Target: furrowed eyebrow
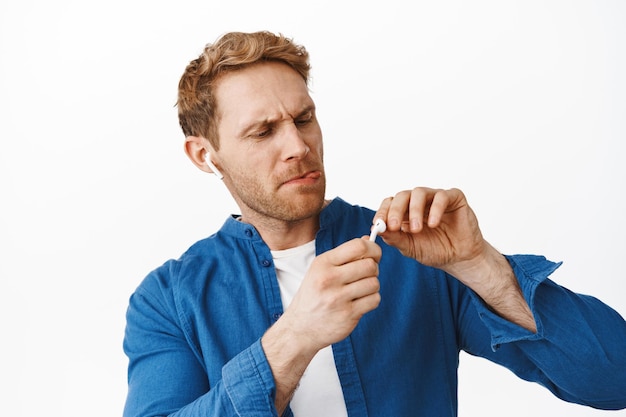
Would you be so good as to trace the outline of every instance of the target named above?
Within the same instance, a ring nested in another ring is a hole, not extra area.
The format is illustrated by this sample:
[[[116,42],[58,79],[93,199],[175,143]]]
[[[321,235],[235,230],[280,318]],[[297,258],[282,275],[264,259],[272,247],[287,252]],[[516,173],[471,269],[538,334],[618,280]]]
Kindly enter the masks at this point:
[[[304,108],[298,113],[292,117],[294,121],[298,122],[299,121],[304,117],[306,117],[308,121],[309,119],[313,119],[315,114],[315,106],[309,105],[311,106],[307,106]]]
[[[249,136],[252,133],[256,131],[265,127],[270,126],[275,123],[275,119],[265,118],[267,119],[260,120],[249,124],[242,128],[238,136],[242,138]]]
[[[305,115],[309,113],[314,113],[315,109],[315,106],[313,105],[307,105],[301,110],[299,114],[298,114],[293,118],[297,118],[301,116]]]
[[[271,126],[277,122],[280,118],[272,117],[268,117],[266,118],[252,122],[242,128],[239,133],[238,136],[242,138],[249,136],[252,133],[258,130],[266,127]],[[315,105],[307,105],[293,117],[294,120],[310,113],[314,113],[315,109]]]

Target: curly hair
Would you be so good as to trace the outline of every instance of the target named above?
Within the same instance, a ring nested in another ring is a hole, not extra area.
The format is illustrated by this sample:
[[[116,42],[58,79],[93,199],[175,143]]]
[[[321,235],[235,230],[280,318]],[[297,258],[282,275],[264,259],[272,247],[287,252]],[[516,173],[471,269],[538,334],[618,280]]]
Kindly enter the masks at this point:
[[[179,122],[185,136],[200,136],[206,138],[216,150],[219,149],[219,138],[217,132],[216,100],[214,94],[215,83],[225,73],[239,70],[261,62],[273,61],[287,64],[300,74],[308,85],[310,66],[308,53],[304,47],[295,43],[281,34],[276,35],[267,31],[261,31],[252,33],[232,32],[225,34],[212,44],[207,44],[200,56],[189,63],[179,82],[177,103]]]

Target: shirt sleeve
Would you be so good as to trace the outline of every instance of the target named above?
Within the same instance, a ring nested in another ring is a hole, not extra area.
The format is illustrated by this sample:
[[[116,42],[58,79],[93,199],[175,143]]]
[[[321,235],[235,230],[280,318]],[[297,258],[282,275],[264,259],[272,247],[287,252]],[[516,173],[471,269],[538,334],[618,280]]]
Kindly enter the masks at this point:
[[[617,312],[594,297],[574,293],[547,278],[560,266],[539,256],[516,255],[507,256],[536,321],[537,333],[531,332],[494,314],[475,293],[469,291],[476,314],[467,314],[462,325],[462,346],[468,353],[482,356],[507,367],[523,379],[540,383],[564,400],[603,409],[617,409],[626,408],[626,322]],[[484,343],[484,337],[488,337],[489,343]],[[483,325],[477,323],[476,316]]]
[[[200,355],[187,340],[177,318],[174,305],[166,295],[167,291],[157,286],[147,288],[141,286],[131,297],[127,313],[127,322],[124,341],[124,350],[129,359],[128,374],[128,392],[123,417],[147,417],[159,416],[182,417],[240,416],[244,417],[277,416],[274,404],[275,389],[273,377],[259,340],[227,362],[222,369],[222,379],[218,381],[209,381]]]

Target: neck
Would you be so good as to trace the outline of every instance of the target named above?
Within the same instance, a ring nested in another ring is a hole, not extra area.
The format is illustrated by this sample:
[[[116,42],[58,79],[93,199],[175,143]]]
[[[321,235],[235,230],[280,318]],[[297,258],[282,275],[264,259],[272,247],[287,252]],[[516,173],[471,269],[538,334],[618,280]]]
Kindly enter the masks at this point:
[[[302,245],[314,239],[319,227],[319,216],[317,215],[312,218],[289,222],[270,219],[255,220],[242,215],[242,221],[252,224],[257,229],[263,240],[271,250],[283,250]]]
[[[245,213],[243,209],[241,220],[255,227],[270,250],[283,250],[299,246],[314,240],[319,227],[319,212],[307,218],[289,221],[265,217],[253,212],[251,213]],[[330,201],[325,201],[323,206],[324,208]]]

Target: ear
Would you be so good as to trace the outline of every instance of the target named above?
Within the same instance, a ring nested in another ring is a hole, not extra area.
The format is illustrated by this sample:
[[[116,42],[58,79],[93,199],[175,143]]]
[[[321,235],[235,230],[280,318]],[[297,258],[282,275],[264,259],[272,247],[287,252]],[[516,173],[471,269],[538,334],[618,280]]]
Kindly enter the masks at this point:
[[[187,136],[185,142],[184,149],[186,154],[194,165],[204,172],[211,173],[213,172],[209,166],[205,162],[205,156],[210,149],[210,145],[207,139],[203,137],[193,136]]]

